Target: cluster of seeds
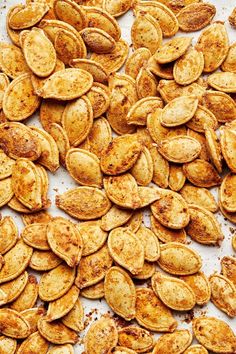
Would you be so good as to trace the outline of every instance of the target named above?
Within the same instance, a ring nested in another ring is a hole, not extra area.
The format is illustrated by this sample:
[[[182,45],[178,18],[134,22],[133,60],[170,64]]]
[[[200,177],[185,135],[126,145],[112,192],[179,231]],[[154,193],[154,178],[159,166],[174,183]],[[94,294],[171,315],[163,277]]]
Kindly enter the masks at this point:
[[[125,328],[107,314],[92,324],[84,338],[85,354],[133,354],[137,353],[178,354],[236,353],[235,329],[222,320],[207,316],[196,317],[192,322],[193,333],[186,329],[179,330],[174,311],[190,311],[197,305],[204,306],[210,301],[231,318],[236,317],[236,257],[226,256],[221,259],[221,273],[214,273],[209,278],[203,273],[201,255],[187,245],[187,236],[201,245],[220,246],[224,239],[220,224],[214,214],[219,209],[230,222],[236,222],[236,44],[230,46],[224,22],[211,22],[216,13],[215,5],[193,0],[27,0],[26,5],[17,5],[8,10],[6,27],[12,44],[0,42],[0,207],[7,206],[21,214],[25,226],[19,237],[17,225],[9,215],[0,220],[0,350],[4,354],[73,354],[78,335],[85,328],[84,311],[80,296],[90,299],[105,299],[111,310],[126,322]],[[55,173],[61,164],[79,186],[56,196],[55,205],[77,220],[51,216],[47,210],[51,204],[48,194],[49,184],[48,171]],[[131,9],[135,17],[130,31],[134,52],[129,56],[129,45],[122,37],[117,18]],[[192,38],[183,35],[172,38],[178,31],[193,32],[203,29],[196,44],[192,47]],[[27,124],[27,119],[38,110],[42,128]],[[143,212],[150,214],[151,228],[143,224]],[[219,202],[208,189],[212,187],[219,187]],[[236,23],[235,10],[228,19],[233,27]],[[165,332],[157,341],[151,332]],[[232,239],[232,251],[236,251],[236,234]],[[30,270],[38,272],[40,283]],[[191,345],[194,336],[200,344]],[[138,286],[138,280],[145,281],[145,286]],[[118,72],[125,63],[125,73]],[[44,304],[37,307],[38,298]],[[207,80],[200,76],[208,73]]]

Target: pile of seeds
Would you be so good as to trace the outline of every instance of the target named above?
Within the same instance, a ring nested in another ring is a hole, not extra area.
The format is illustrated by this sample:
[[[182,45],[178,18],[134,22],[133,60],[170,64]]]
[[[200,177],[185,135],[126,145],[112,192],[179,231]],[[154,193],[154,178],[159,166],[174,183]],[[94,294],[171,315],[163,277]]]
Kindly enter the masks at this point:
[[[104,298],[113,312],[127,322],[125,328],[107,314],[91,325],[84,339],[85,354],[133,354],[137,353],[172,354],[236,353],[235,329],[222,320],[205,315],[192,320],[193,335],[190,330],[179,330],[173,311],[190,311],[197,305],[204,306],[210,301],[230,317],[236,317],[236,257],[226,256],[221,259],[222,274],[214,273],[209,278],[203,273],[201,255],[187,245],[187,235],[195,242],[213,247],[220,246],[224,238],[221,227],[214,214],[219,208],[226,219],[236,224],[236,79],[236,44],[230,45],[223,22],[211,22],[216,13],[215,5],[192,0],[133,1],[129,0],[28,0],[26,5],[17,5],[7,11],[7,32],[13,44],[0,42],[0,207],[6,205],[21,214],[25,227],[19,237],[17,226],[11,217],[5,215],[0,222],[0,350],[1,354],[73,354],[78,335],[85,328],[83,307],[80,298],[97,299]],[[49,180],[47,171],[54,173],[62,165],[79,186],[56,196],[55,205],[75,219],[51,216],[47,211],[51,204],[48,195]],[[131,9],[135,17],[130,31],[134,50],[130,57],[128,43],[121,38],[121,30],[116,18]],[[179,31],[191,32],[203,29],[195,46],[191,45],[192,39],[184,35],[170,39]],[[38,109],[42,128],[27,125],[27,121]],[[150,211],[151,229],[143,224],[143,212]],[[208,188],[219,186],[219,203]],[[151,332],[165,332],[156,342]],[[231,24],[236,25],[236,10],[229,18]],[[40,272],[40,283],[30,270]],[[150,285],[140,286],[137,280],[148,281]],[[200,344],[190,346],[194,336]],[[236,253],[236,235],[231,244]],[[117,72],[125,63],[125,74]],[[35,307],[39,298],[45,306]],[[208,73],[207,80],[200,76]]]

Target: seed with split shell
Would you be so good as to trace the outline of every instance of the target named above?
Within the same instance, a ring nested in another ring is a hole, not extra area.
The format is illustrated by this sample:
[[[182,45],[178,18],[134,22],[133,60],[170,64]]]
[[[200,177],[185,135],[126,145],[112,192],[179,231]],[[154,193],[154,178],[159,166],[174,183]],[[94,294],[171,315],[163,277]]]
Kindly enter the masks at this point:
[[[180,243],[174,242],[169,242],[160,246],[160,257],[158,260],[158,265],[165,271],[171,274],[178,275],[188,275],[193,274],[199,271],[202,265],[202,261],[200,255],[192,249]]]
[[[23,291],[26,286],[28,279],[28,275],[27,271],[25,271],[22,273],[16,278],[11,281],[1,284],[0,290],[6,295],[6,300],[5,298],[4,303],[9,303],[17,299]]]
[[[63,63],[68,65],[69,64],[71,60],[78,58],[82,58],[86,57],[87,53],[87,51],[84,43],[79,33],[75,34],[74,33],[64,29],[59,29],[61,30],[58,30],[55,36],[54,45],[57,55],[57,56]]]
[[[221,132],[220,143],[223,156],[228,166],[233,173],[236,173],[236,165],[235,150],[236,152],[235,146],[235,142],[236,130],[232,128],[224,126],[226,127],[222,128],[221,127]]]
[[[31,27],[38,23],[48,11],[49,9],[48,5],[46,3],[42,3],[38,2],[40,3],[31,3],[23,7],[11,15],[9,19],[9,24],[10,28],[18,30],[18,29],[22,29]]]
[[[164,226],[152,215],[151,216],[151,229],[158,238],[158,239],[164,243],[175,242],[185,243],[186,241],[186,233],[184,229],[176,230],[168,228]]]
[[[185,85],[190,84],[198,79],[202,73],[204,66],[204,58],[202,52],[196,50],[196,49],[192,48],[180,58],[175,62],[174,67],[173,73],[175,81],[179,84],[181,85]]]
[[[66,192],[61,195],[56,195],[56,205],[70,215],[78,219],[85,220],[95,219],[105,215],[110,208],[111,204],[109,200],[106,196],[104,192],[103,192],[97,188],[89,187],[77,187]]]
[[[153,178],[153,164],[152,157],[149,150],[145,147],[144,147],[143,151],[142,151],[137,160],[133,166],[131,170],[131,173],[137,181],[138,185],[145,186],[149,185]]]
[[[113,259],[119,264],[128,270],[133,274],[137,274],[141,271],[144,264],[144,247],[140,240],[140,238],[126,228],[118,228],[111,231],[108,238],[108,245],[109,251]]]
[[[207,80],[209,85],[215,89],[221,91],[228,93],[235,93],[236,91],[235,78],[236,80],[236,73],[226,72],[218,72],[210,75]]]
[[[206,304],[210,300],[211,294],[211,290],[209,281],[205,274],[202,272],[198,272],[192,275],[182,276],[181,275],[180,279],[186,282],[191,288],[195,294],[196,298],[196,302],[198,305],[202,305]]]
[[[231,72],[236,73],[235,59],[236,51],[236,43],[233,43],[230,47],[226,58],[221,66],[221,69],[226,72]]]
[[[189,5],[185,7],[178,13],[177,17],[179,24],[181,30],[187,32],[191,32],[200,30],[210,24],[211,20],[212,20],[216,13],[216,9],[214,5],[212,4],[204,3],[198,2],[200,3],[194,3]]]
[[[12,338],[21,339],[28,337],[30,334],[30,328],[28,323],[24,319],[21,314],[14,310],[5,308],[1,308],[3,309],[0,309],[0,317],[1,333],[5,335]]]
[[[231,317],[235,317],[236,315],[236,290],[234,284],[229,279],[224,276],[220,274],[214,273],[216,274],[211,275],[209,279],[211,287],[211,301],[221,310]]]
[[[119,41],[121,34],[121,30],[119,25],[115,18],[106,11],[105,10],[94,7],[86,7],[85,9],[88,22],[88,27],[95,27],[103,30],[113,37],[115,41]]]
[[[72,1],[68,0],[55,0],[53,4],[53,9],[57,18],[60,20],[70,24],[72,26],[78,31],[82,30],[87,24],[86,14],[83,8],[76,3]]]
[[[122,39],[120,39],[116,44],[115,48],[109,53],[99,54],[93,52],[90,59],[102,65],[103,67],[109,74],[117,71],[122,67],[126,60],[128,56],[129,50],[129,46],[127,42]]]
[[[81,290],[80,295],[86,298],[91,299],[100,299],[104,297],[104,282],[103,280],[98,283],[85,288]]]
[[[206,348],[201,345],[193,345],[189,347],[184,351],[184,354],[208,354],[208,352]]]
[[[42,186],[40,176],[39,176],[35,165],[31,161],[21,158],[17,160],[14,166],[12,176],[12,187],[16,197],[26,206],[32,210],[36,210],[42,208]]]
[[[146,125],[148,115],[153,112],[158,108],[162,108],[163,104],[162,100],[158,97],[146,97],[141,99],[131,107],[128,113],[127,118],[128,124],[145,125]]]
[[[122,269],[118,267],[112,267],[107,272],[105,278],[104,288],[105,294],[105,298],[107,303],[111,308],[114,312],[126,320],[129,321],[135,317],[135,311],[136,293],[135,286],[132,280],[128,274]]]
[[[59,321],[47,322],[45,318],[46,317],[43,317],[39,319],[38,324],[38,329],[41,335],[42,336],[50,342],[56,344],[74,344],[77,342],[78,338],[76,332],[68,328],[62,323]]]
[[[118,208],[115,205],[102,217],[101,222],[101,228],[106,231],[109,231],[117,227],[121,226],[127,222],[132,216],[132,211]]]
[[[40,99],[34,92],[31,80],[30,74],[26,73],[19,76],[13,80],[7,88],[4,94],[3,101],[3,111],[7,118],[12,121],[20,121],[26,119],[34,113],[38,107],[40,103]]]
[[[44,301],[53,301],[64,295],[71,287],[74,281],[75,277],[75,268],[69,268],[66,264],[62,264],[48,272],[43,274],[40,280],[39,287],[39,297]]]
[[[154,291],[164,304],[168,307],[174,310],[179,311],[187,311],[191,309],[195,306],[196,302],[196,297],[193,291],[189,285],[183,281],[177,278],[167,276],[159,272],[158,272],[153,275],[152,280],[152,287]]]
[[[77,230],[76,226],[70,221],[61,217],[55,217],[52,221],[48,223],[46,232],[47,236],[47,240],[52,250],[57,256],[61,258],[71,267],[73,267],[79,263],[82,253],[83,242],[81,237]]]
[[[200,187],[204,187],[208,188],[214,186],[215,186],[221,183],[221,178],[220,176],[212,165],[208,162],[204,160],[200,159],[197,159],[193,161],[184,165],[183,164],[183,169],[184,173],[189,181],[194,185]]]
[[[92,104],[86,96],[80,98],[67,104],[62,116],[62,124],[66,132],[69,139],[71,145],[77,146],[85,140],[89,133],[93,123],[93,115]]]
[[[68,344],[64,344],[66,345],[61,345],[53,347],[46,353],[48,354],[74,354],[74,350],[72,345]]]
[[[29,72],[29,69],[27,65],[21,49],[14,45],[7,43],[1,42],[0,45],[1,52],[0,57],[0,63],[1,71],[6,75],[13,79],[19,76],[28,72]]]
[[[100,219],[95,221],[89,221],[81,223],[77,225],[77,229],[81,238],[82,238],[83,243],[82,256],[87,256],[97,251],[103,246],[106,241],[107,237],[107,233],[101,228],[101,223]]]
[[[235,335],[233,331],[227,323],[217,318],[213,317],[202,317],[204,316],[193,319],[193,330],[194,334],[199,342],[205,347],[209,350],[218,353],[234,353],[236,346],[236,339]]]
[[[137,288],[136,293],[137,297],[136,302],[136,319],[139,324],[144,327],[150,330],[160,332],[172,332],[176,329],[177,325],[177,321],[173,317],[170,310],[163,304],[155,294],[152,289],[148,288]]]
[[[185,199],[188,204],[194,204],[204,208],[213,213],[217,211],[218,209],[218,205],[214,197],[208,189],[204,188],[196,187],[189,184],[185,184],[187,185],[184,185],[180,192],[180,193],[184,199]]]
[[[212,245],[218,244],[222,241],[224,237],[222,233],[221,228],[217,220],[214,215],[209,211],[203,207],[192,204],[193,205],[189,205],[190,221],[188,225],[186,230],[188,235],[196,241],[202,244],[207,244]]]
[[[195,131],[200,132],[204,132],[204,126],[206,126],[215,130],[217,129],[218,125],[218,124],[217,120],[215,116],[210,110],[203,106],[199,105],[198,106],[198,107],[193,118],[189,121],[187,123],[188,128],[192,129]]]
[[[82,257],[82,258],[77,268],[77,277],[74,283],[81,289],[93,285],[99,282],[104,278],[106,273],[112,266],[113,260],[109,253],[106,243],[102,248],[90,255]],[[89,266],[93,263],[93,267]]]
[[[188,348],[192,341],[192,335],[190,331],[188,330],[178,330],[174,332],[175,333],[162,335],[158,340],[153,350],[153,354],[167,354],[171,351],[176,354],[180,354],[184,352],[184,350]]]
[[[224,178],[220,187],[220,200],[223,208],[227,210],[225,211],[232,212],[236,212],[236,206],[235,202],[236,194],[236,175],[229,173]]]
[[[177,33],[179,27],[178,22],[176,17],[173,13],[168,7],[163,4],[159,2],[149,1],[139,1],[136,6],[135,4],[134,10],[135,14],[137,14],[141,12],[147,13],[154,17],[159,23],[164,37],[171,37]]]
[[[99,54],[103,53],[110,53],[115,48],[116,44],[115,40],[107,33],[103,30],[96,28],[89,27],[82,30],[80,33],[85,43],[90,49],[91,51]]]
[[[87,186],[96,187],[100,188],[102,184],[102,174],[100,168],[100,162],[97,156],[92,153],[82,149],[70,149],[66,156],[66,166],[70,174],[75,180],[77,182],[82,185]]]
[[[30,327],[30,333],[33,333],[38,331],[37,327],[37,323],[40,318],[46,313],[45,309],[41,306],[42,307],[37,307],[22,311],[21,314],[23,318],[27,321]]]
[[[185,37],[179,37],[174,39],[173,39],[168,42],[164,44],[156,51],[155,56],[154,56],[157,62],[161,64],[165,64],[174,61],[183,55],[187,50],[191,43],[192,39],[193,38]]]
[[[161,96],[165,102],[169,102],[174,99],[183,95],[193,95],[197,97],[200,101],[205,92],[205,88],[201,86],[196,83],[195,82],[189,85],[183,86],[180,85],[175,82],[175,80],[160,80],[158,87],[158,91],[159,91]]]
[[[12,186],[12,178],[8,177],[10,178],[8,178],[1,180],[0,181],[0,207],[1,207],[8,203],[12,198],[14,196],[14,192]]]
[[[158,240],[154,233],[149,229],[143,226],[141,226],[137,232],[136,235],[140,241],[144,248],[144,256],[145,260],[152,262],[156,261],[160,256],[160,248]]]
[[[82,331],[84,328],[84,312],[82,304],[79,298],[78,298],[74,306],[70,312],[62,318],[62,323],[71,329],[72,329],[78,332]]]
[[[47,225],[40,223],[36,223],[28,225],[24,228],[24,229],[21,235],[25,243],[34,248],[41,250],[50,250],[50,247],[47,241],[47,235],[46,233]]]
[[[98,321],[91,325],[85,337],[85,349],[87,353],[92,353],[97,354],[109,352],[117,345],[118,339],[118,334],[114,320],[108,317],[103,316]]]
[[[212,24],[202,32],[195,47],[198,51],[202,51],[204,56],[204,72],[212,72],[216,70],[223,62],[227,55],[229,48],[229,42],[228,37],[224,23],[218,21]]]
[[[130,8],[132,4],[132,1],[130,0],[126,1],[128,0],[107,0],[103,1],[103,8],[114,17],[118,17],[127,12]]]
[[[160,123],[166,127],[173,127],[181,125],[189,121],[194,115],[197,109],[198,103],[198,99],[194,96],[183,96],[173,100],[165,106],[160,117]]]
[[[38,283],[36,277],[32,275],[29,275],[27,284],[26,285],[21,293],[14,302],[11,303],[10,307],[15,310],[19,312],[23,311],[30,308],[33,308],[37,300],[38,294]]]
[[[221,122],[229,122],[235,119],[236,111],[236,105],[234,101],[230,96],[223,92],[219,92],[215,91],[207,90],[203,96],[202,101],[202,105],[209,109],[215,116],[218,121]]]
[[[118,341],[119,345],[135,350],[137,353],[141,353],[145,352],[150,349],[154,346],[154,342],[152,337],[150,333],[142,328],[133,326],[128,326],[130,327],[125,327],[118,332]]]
[[[17,343],[15,339],[10,338],[3,336],[1,336],[0,339],[0,350],[2,354],[14,354],[15,352],[17,347]]]
[[[93,82],[93,78],[92,75],[84,70],[72,68],[68,68],[57,72],[51,75],[45,82],[43,86],[38,93],[41,97],[46,98],[52,98],[60,100],[71,100],[79,97],[86,93],[91,87]]]
[[[70,61],[70,66],[81,69],[87,71],[93,76],[94,82],[105,83],[108,81],[108,73],[104,67],[103,66],[103,65],[93,60],[89,59],[74,59]]]
[[[26,339],[22,342],[18,350],[16,351],[20,354],[36,353],[46,354],[48,349],[49,345],[48,341],[41,336],[39,332],[36,332],[32,334]]]
[[[56,62],[56,53],[54,48],[52,44],[48,38],[47,38],[42,29],[34,28],[30,31],[25,31],[21,34],[23,41],[23,45],[22,47],[26,61],[31,70],[38,76],[43,77],[49,76],[55,68]]]
[[[105,177],[103,181],[105,190],[108,197],[112,202],[121,207],[132,209],[139,208],[141,201],[138,192],[138,187],[136,181],[132,175],[128,173],[119,176]]]
[[[54,301],[51,301],[49,304],[46,317],[46,320],[50,322],[58,319],[64,316],[70,312],[74,306],[78,298],[79,294],[79,290],[76,286],[72,286],[68,292],[60,298]]]
[[[148,13],[139,12],[132,26],[131,31],[131,36],[134,47],[136,49],[144,47],[150,50],[153,55],[157,49],[161,46],[162,40],[162,31],[160,25],[156,19]]]
[[[115,138],[113,140],[108,146],[106,150],[103,151],[101,158],[101,167],[104,173],[111,175],[115,175],[120,174],[127,171],[133,166],[137,159],[141,151],[141,145],[135,135],[127,135],[129,134],[123,136]]]
[[[160,199],[155,202],[151,205],[151,209],[153,214],[158,221],[163,225],[170,228],[175,229],[180,229],[186,226],[189,222],[189,216],[188,205],[184,200],[179,194],[175,192],[162,189],[159,189],[160,195]]]
[[[191,137],[187,136],[177,136],[162,141],[158,147],[158,151],[169,161],[177,163],[185,163],[190,162],[197,158],[201,151],[201,146],[199,142],[195,139]]]
[[[140,70],[148,60],[151,56],[151,52],[146,48],[139,48],[132,53],[127,60],[125,66],[125,73],[130,76],[135,80]]]
[[[222,271],[223,275],[231,281],[232,281],[233,284],[236,285],[236,271],[235,273],[236,267],[236,259],[233,257],[229,256],[225,256],[221,259],[221,263]],[[234,249],[234,241],[235,237],[233,237],[232,240],[232,245]]]
[[[18,230],[16,225],[14,221],[10,216],[6,216],[1,219],[0,224],[0,254],[2,255],[8,251],[16,244],[18,237]]]
[[[25,270],[29,263],[33,252],[33,249],[27,245],[21,240],[19,240],[14,247],[13,247],[3,256],[4,264],[1,269],[0,274],[0,283],[3,283],[11,280],[16,278],[17,277]]]

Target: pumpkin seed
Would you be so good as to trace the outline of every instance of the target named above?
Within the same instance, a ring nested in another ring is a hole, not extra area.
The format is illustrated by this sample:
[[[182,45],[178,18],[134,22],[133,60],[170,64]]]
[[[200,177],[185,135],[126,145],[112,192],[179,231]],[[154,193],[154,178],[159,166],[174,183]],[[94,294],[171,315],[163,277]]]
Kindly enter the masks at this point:
[[[196,273],[191,275],[181,276],[180,279],[187,283],[191,288],[195,294],[196,298],[196,303],[199,305],[205,305],[210,300],[211,294],[211,290],[209,281],[206,276],[203,272],[200,271]]]
[[[50,342],[56,344],[74,344],[77,342],[78,338],[76,332],[72,330],[67,327],[62,323],[59,321],[47,322],[44,316],[38,320],[38,329],[41,335],[42,336]]]
[[[169,41],[163,45],[158,49],[157,50],[154,57],[159,64],[164,64],[172,62],[179,58],[186,52],[188,48],[191,44],[192,38],[186,37],[179,37],[173,39]]]
[[[204,68],[204,60],[203,53],[193,48],[192,48],[176,61],[174,65],[173,75],[176,82],[181,85],[187,85],[192,83],[198,79],[202,73],[202,72]]]
[[[180,354],[184,352],[184,350],[188,348],[192,341],[192,335],[189,330],[178,330],[174,332],[175,333],[162,335],[157,342],[153,350],[153,354],[166,354],[171,350],[177,354]]]
[[[177,16],[178,22],[179,22],[179,26],[182,31],[189,32],[197,31],[202,29],[208,25],[209,25],[216,13],[216,9],[214,5],[212,4],[204,3],[198,2],[200,3],[196,3],[190,4],[182,9],[180,11]]]

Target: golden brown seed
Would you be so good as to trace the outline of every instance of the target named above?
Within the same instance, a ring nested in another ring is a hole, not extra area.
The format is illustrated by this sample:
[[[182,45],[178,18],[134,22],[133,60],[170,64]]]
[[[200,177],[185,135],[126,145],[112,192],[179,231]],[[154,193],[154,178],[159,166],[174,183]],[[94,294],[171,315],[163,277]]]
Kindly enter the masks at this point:
[[[108,238],[108,246],[109,252],[112,257],[118,264],[122,266],[133,274],[137,274],[141,271],[144,264],[144,246],[141,242],[140,238],[135,234],[129,230],[125,228],[120,227],[111,231]]]
[[[65,326],[62,322],[58,321],[48,322],[46,321],[45,317],[41,317],[38,322],[38,329],[41,335],[42,336],[50,342],[56,344],[74,344],[77,342],[78,338],[76,332],[72,330]]]
[[[118,332],[118,341],[119,345],[135,350],[137,353],[141,353],[145,352],[150,349],[154,346],[154,342],[152,337],[150,333],[147,331],[141,328],[133,326],[128,326],[130,327],[125,327]]]
[[[28,337],[30,334],[30,329],[29,325],[26,321],[22,316],[21,314],[14,310],[6,308],[2,308],[1,310],[0,308],[0,317],[1,333],[5,335],[12,338],[21,339]]]
[[[210,110],[203,106],[199,105],[193,117],[190,121],[187,122],[188,129],[189,128],[197,132],[204,133],[204,126],[206,126],[215,130],[218,128],[218,124],[217,120],[215,116]]]
[[[208,352],[206,348],[201,345],[192,345],[189,347],[184,352],[184,354],[208,354]]]
[[[58,19],[67,23],[68,23],[75,28],[78,32],[83,29],[87,25],[87,21],[86,14],[83,8],[75,3],[75,2],[68,0],[57,0],[53,2],[53,9]]]
[[[10,338],[3,336],[1,336],[0,339],[0,349],[2,354],[14,354],[16,350],[17,346],[17,343],[15,339]]]
[[[177,275],[190,275],[195,273],[199,271],[202,265],[202,261],[200,255],[192,249],[191,249],[184,245],[180,243],[174,242],[169,242],[160,246],[160,256],[158,260],[158,265],[165,271],[170,274]]]
[[[38,283],[36,277],[33,275],[29,275],[27,284],[26,285],[21,293],[14,302],[11,303],[10,307],[15,310],[19,312],[26,310],[30,308],[33,308],[37,300],[38,296]]]
[[[39,223],[35,223],[33,224],[27,225],[24,229],[21,235],[25,243],[26,243],[32,247],[41,250],[48,250],[51,248],[50,247],[47,241],[47,236],[46,232],[47,226],[46,224]]]
[[[102,280],[105,276],[107,271],[112,267],[113,260],[109,253],[106,243],[102,248],[90,255],[82,257],[82,258],[77,268],[77,276],[75,282],[76,286],[81,289],[96,284]],[[93,267],[90,265],[93,264]]]
[[[49,9],[48,5],[44,3],[31,3],[25,6],[22,6],[22,8],[15,12],[11,14],[10,18],[9,19],[9,26],[13,29],[22,29],[31,27],[38,23],[48,11]]]
[[[21,312],[22,317],[24,318],[29,325],[30,327],[30,333],[33,333],[38,331],[37,327],[37,323],[40,318],[45,315],[46,311],[42,306],[40,307],[36,307],[31,309],[25,310]]]
[[[94,83],[92,87],[88,93],[87,92],[87,97],[88,97],[92,105],[94,118],[98,118],[99,117],[106,112],[109,106],[110,102],[110,92],[108,88],[104,85],[100,83]]]
[[[66,192],[61,195],[56,195],[56,205],[70,215],[78,219],[83,220],[89,220],[98,218],[106,214],[110,208],[111,204],[105,193],[97,188],[89,187],[77,187]]]
[[[74,59],[70,61],[70,66],[84,70],[88,71],[88,72],[93,76],[94,82],[105,83],[108,81],[108,73],[103,66],[103,65],[93,60],[89,59]]]
[[[181,196],[177,193],[169,190],[159,189],[160,199],[155,202],[151,205],[151,210],[155,218],[163,225],[170,228],[175,229],[180,229],[188,225],[189,221],[189,217],[190,217],[187,204]]]
[[[158,238],[158,239],[164,243],[172,242],[176,242],[185,243],[186,241],[186,233],[184,229],[176,230],[168,228],[164,226],[152,215],[151,216],[151,228],[152,230]]]
[[[176,82],[181,85],[185,85],[190,84],[198,79],[202,73],[204,66],[204,58],[202,52],[196,50],[196,49],[192,48],[187,52],[180,58],[175,62],[173,71],[173,75]]]
[[[153,350],[153,354],[168,354],[170,350],[174,352],[175,354],[179,354],[183,353],[186,348],[191,344],[192,340],[192,335],[190,331],[188,330],[178,330],[174,332],[175,333],[162,335],[157,342]]]
[[[145,260],[152,262],[153,262],[159,259],[160,255],[160,248],[158,240],[156,236],[151,230],[144,226],[141,226],[137,232],[136,231],[136,235],[139,239],[144,248],[144,256]]]
[[[147,121],[148,115],[156,111],[156,109],[161,108],[163,107],[163,103],[161,99],[158,97],[144,97],[135,103],[131,108],[128,113],[127,118],[128,124],[145,125],[147,124]]]
[[[207,26],[211,21],[215,15],[216,13],[216,9],[214,5],[212,4],[203,3],[199,2],[200,3],[194,3],[189,5],[185,7],[178,13],[177,17],[179,24],[181,30],[187,32],[191,32],[200,30]]]
[[[27,65],[21,49],[17,47],[14,45],[2,42],[0,44],[1,53],[0,56],[0,66],[2,71],[8,76],[13,79],[17,77],[30,71]]]
[[[153,177],[153,163],[151,154],[149,150],[145,147],[141,153],[138,158],[136,162],[133,166],[131,170],[131,173],[134,177],[139,185],[144,186],[148,186],[151,181],[152,181]]]
[[[220,22],[215,22],[202,32],[197,42],[196,49],[203,52],[204,58],[204,72],[213,72],[222,64],[226,57],[228,52],[229,46],[229,42],[228,37],[224,23]]]
[[[37,271],[48,271],[55,268],[60,264],[62,263],[62,259],[58,257],[51,251],[42,251],[34,250],[29,265],[29,267]]]
[[[132,211],[118,208],[114,205],[101,219],[101,228],[106,231],[109,231],[117,227],[121,226],[127,222],[132,216]]]
[[[220,174],[222,171],[222,155],[220,145],[218,141],[218,138],[214,130],[214,129],[205,126],[205,131],[206,145],[209,156],[212,163],[215,167]]]
[[[216,274],[211,275],[209,279],[211,288],[211,301],[221,310],[231,317],[235,317],[236,315],[236,290],[233,282],[232,282],[227,278],[219,274],[215,273]]]
[[[7,118],[12,121],[21,121],[31,116],[35,112],[38,107],[40,103],[40,99],[34,92],[31,80],[30,74],[26,73],[27,74],[22,74],[13,80],[7,88],[4,94],[3,101],[3,111]]]
[[[169,164],[167,160],[163,158],[161,154],[158,151],[157,147],[155,146],[154,146],[150,148],[150,152],[153,164],[153,174],[152,181],[157,185],[162,188],[167,188],[168,184],[169,170]]]
[[[214,213],[218,210],[218,206],[216,201],[214,197],[208,189],[197,187],[187,184],[181,189],[180,193],[184,199],[185,199],[188,204],[194,204],[204,208]]]
[[[181,275],[180,279],[186,282],[191,288],[195,294],[196,298],[196,302],[198,305],[202,305],[206,304],[210,300],[211,292],[210,284],[208,279],[204,273],[200,271],[192,275],[182,276]]]
[[[178,85],[174,80],[160,80],[158,87],[158,89],[164,101],[168,103],[169,102],[174,99],[183,95],[195,95],[200,101],[206,89],[196,83],[193,83],[189,85],[185,86]]]
[[[131,32],[132,43],[133,43],[135,49],[138,49],[144,47],[150,50],[153,55],[160,46],[161,46],[162,42],[162,31],[159,23],[154,17],[147,13],[139,12],[135,20],[132,25]]]
[[[74,306],[70,312],[62,318],[62,323],[68,327],[69,328],[74,330],[75,331],[79,332],[83,330],[84,328],[84,312],[82,304],[79,298],[78,298]]]
[[[235,73],[236,71],[235,61],[236,49],[236,45],[234,42],[230,47],[226,58],[221,66],[221,68],[223,71]]]
[[[94,253],[100,249],[104,244],[106,241],[108,235],[107,232],[103,231],[102,227],[102,223],[99,219],[95,221],[89,221],[81,223],[78,225],[76,225],[78,231],[80,236],[82,239],[83,243],[82,256],[87,256]]]
[[[99,354],[103,352],[108,352],[112,350],[116,345],[118,341],[118,334],[114,320],[108,317],[104,316],[90,327],[85,337],[85,349],[87,353],[93,352],[95,354]]]
[[[235,19],[236,15],[236,9],[234,8],[231,13],[228,19],[230,24],[232,27],[236,27],[236,17]]]
[[[114,39],[108,33],[101,29],[89,27],[90,28],[84,28],[80,33],[85,43],[89,48],[92,52],[94,52],[98,54],[104,54],[112,52],[115,49],[116,43]]]
[[[151,96],[156,96],[157,94],[157,85],[158,83],[154,75],[150,72],[148,68],[143,67],[140,71],[136,79],[136,88],[139,100],[140,99],[145,98]]]
[[[136,290],[133,282],[129,275],[122,268],[116,267],[111,267],[106,273],[104,285],[105,297],[107,303],[111,308],[114,312],[123,318],[127,321],[129,321],[135,317]]]
[[[209,244],[215,245],[220,244],[224,237],[219,223],[213,214],[209,211],[203,207],[192,204],[190,206],[189,204],[190,221],[186,229],[188,235],[196,241],[203,244]]]
[[[235,351],[236,345],[236,339],[235,335],[229,325],[225,322],[214,317],[202,317],[197,318],[193,320],[193,330],[194,334],[199,342],[205,347],[209,350],[220,353],[230,353]]]
[[[221,260],[221,266],[223,275],[231,281],[232,281],[233,284],[236,285],[236,259],[233,257],[228,256],[224,256]]]
[[[231,126],[226,126],[221,128],[221,135],[220,140],[221,150],[224,158],[230,170],[234,173],[236,172],[236,168],[235,151],[235,129],[230,127]]]
[[[25,354],[36,353],[40,352],[42,354],[46,354],[49,346],[49,344],[46,339],[43,338],[39,333],[40,332],[36,332],[32,334],[26,339],[22,342],[18,350],[16,351],[20,354]]]
[[[143,47],[145,48],[140,48],[136,50],[130,55],[125,64],[125,73],[130,76],[135,80],[141,68],[147,63],[148,59],[150,59],[151,55],[151,53],[148,48]]]
[[[102,279],[102,281],[94,285],[92,285],[81,290],[80,295],[86,298],[91,299],[100,299],[104,297],[104,282]]]
[[[174,191],[178,191],[184,186],[186,179],[186,178],[183,172],[182,166],[177,164],[170,164],[169,183],[168,181],[170,189]]]
[[[114,17],[118,17],[122,15],[127,12],[130,8],[132,4],[132,1],[130,0],[126,1],[128,0],[106,0],[104,1],[103,2],[103,8]]]
[[[177,278],[167,276],[157,271],[152,277],[152,287],[154,291],[164,304],[168,307],[174,310],[179,311],[184,311],[192,309],[196,303],[196,297],[193,291],[189,285],[183,281]]]
[[[210,86],[217,90],[228,93],[235,93],[236,91],[235,83],[236,73],[228,72],[221,72],[217,73],[214,73],[209,76],[207,81]]]
[[[180,37],[173,39],[161,46],[156,52],[154,57],[159,64],[164,64],[172,62],[179,58],[186,52],[188,48],[191,44],[192,38],[184,37]]]
[[[106,118],[102,117],[100,117],[94,121],[91,129],[88,135],[86,140],[88,141],[90,151],[96,155],[100,158],[102,154],[103,149],[106,149],[112,139],[112,134],[110,125]]]
[[[1,292],[6,295],[6,298],[2,301],[5,303],[9,303],[17,299],[23,291],[27,283],[28,279],[28,274],[25,270],[25,272],[21,273],[18,277],[12,280],[1,285]]]
[[[236,182],[235,175],[231,173],[228,173],[224,178],[220,187],[220,201],[222,206],[226,211],[230,212],[234,212],[236,211],[235,200],[235,184]]]
[[[236,109],[236,105],[234,101],[230,96],[223,92],[219,92],[210,90],[207,90],[203,96],[202,101],[202,105],[209,109],[215,116],[218,121],[224,123],[229,122],[235,119]]]
[[[204,187],[208,188],[220,184],[222,180],[220,176],[213,166],[208,162],[204,160],[200,159],[197,159],[189,163],[183,165],[183,169],[184,173],[189,181],[196,186],[200,187]]]

